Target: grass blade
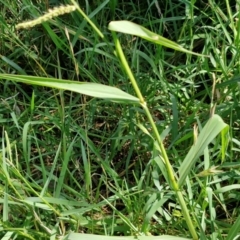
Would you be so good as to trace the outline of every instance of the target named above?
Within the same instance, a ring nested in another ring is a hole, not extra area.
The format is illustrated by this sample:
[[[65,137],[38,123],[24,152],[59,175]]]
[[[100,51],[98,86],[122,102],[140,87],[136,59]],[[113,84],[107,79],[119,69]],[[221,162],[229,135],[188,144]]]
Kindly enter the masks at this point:
[[[29,84],[42,86],[55,88],[65,90],[67,90],[79,93],[98,98],[109,99],[114,101],[123,102],[132,102],[136,103],[139,102],[139,99],[127,93],[126,93],[119,89],[114,87],[95,83],[80,82],[67,80],[62,80],[51,78],[31,76],[22,75],[4,74],[0,74],[0,79],[4,79]]]
[[[151,42],[155,44],[157,44],[173,49],[179,51],[196,55],[201,56],[205,56],[188,50],[184,48],[180,45],[170,40],[155,33],[154,33],[147,29],[139,25],[129,21],[111,21],[108,26],[109,30],[128,34],[134,35],[142,38]]]
[[[231,228],[227,236],[226,240],[231,240],[236,238],[234,237],[238,236],[236,235],[239,234],[240,224],[240,214],[237,219]]]
[[[140,236],[136,238],[137,237],[131,236],[122,237],[124,236],[117,237],[115,236],[104,236],[89,234],[75,233],[71,233],[68,238],[70,240],[86,239],[91,240],[136,240],[134,239],[141,240],[189,240],[186,238],[176,237],[167,235],[157,236]]]
[[[203,154],[204,149],[208,146],[208,144],[212,142],[212,141],[223,129],[227,127],[227,126],[223,121],[218,115],[213,115],[213,116],[207,123],[204,127],[199,136],[195,144],[190,150],[184,160],[180,167],[179,172],[180,177],[179,180],[179,187],[183,184],[186,178],[190,172],[193,166],[197,160],[199,156]]]

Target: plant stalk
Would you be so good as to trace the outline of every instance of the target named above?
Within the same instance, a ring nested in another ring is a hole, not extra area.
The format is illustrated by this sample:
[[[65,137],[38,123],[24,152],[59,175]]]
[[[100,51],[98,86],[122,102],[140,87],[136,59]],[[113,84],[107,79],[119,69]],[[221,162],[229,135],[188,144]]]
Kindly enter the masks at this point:
[[[104,39],[104,35],[103,34],[97,27],[90,19],[82,10],[76,2],[75,0],[71,0],[72,4],[76,7],[79,12],[84,18],[91,26],[99,36],[103,39]]]
[[[144,99],[139,88],[131,70],[126,59],[118,39],[115,32],[112,32],[117,52],[119,58],[131,82],[142,107],[144,110],[150,123],[158,144],[160,148],[162,157],[163,157],[164,161],[168,174],[169,179],[172,186],[171,187],[175,192],[182,210],[183,215],[188,226],[190,232],[194,240],[198,240],[198,236],[196,232],[187,207],[183,197],[183,195],[179,188],[175,175],[174,170],[173,170],[167,154],[159,133],[155,123]]]

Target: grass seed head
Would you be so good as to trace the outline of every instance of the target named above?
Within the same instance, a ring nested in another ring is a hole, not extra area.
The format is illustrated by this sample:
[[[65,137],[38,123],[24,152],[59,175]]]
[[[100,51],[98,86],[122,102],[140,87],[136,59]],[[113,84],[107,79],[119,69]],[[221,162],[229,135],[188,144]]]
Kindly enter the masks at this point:
[[[22,23],[20,23],[16,25],[16,29],[19,29],[24,28],[22,29],[30,28],[47,21],[55,17],[68,13],[72,12],[76,10],[76,6],[72,5],[68,5],[64,6],[61,6],[51,9],[45,14],[36,19],[31,21],[27,21]]]

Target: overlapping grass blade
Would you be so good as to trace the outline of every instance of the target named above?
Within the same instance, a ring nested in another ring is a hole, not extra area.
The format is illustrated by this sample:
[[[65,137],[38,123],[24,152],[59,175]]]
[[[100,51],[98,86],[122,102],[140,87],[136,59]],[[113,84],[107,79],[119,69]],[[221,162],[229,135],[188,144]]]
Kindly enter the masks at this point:
[[[183,182],[184,184],[186,178],[190,172],[193,166],[196,162],[198,159],[198,157],[202,155],[204,150],[223,129],[227,127],[227,124],[224,123],[220,116],[216,115],[214,115],[207,123],[202,130],[196,142],[192,147],[188,153],[180,167],[179,172],[180,177],[179,180],[179,186],[183,185]]]
[[[236,238],[234,237],[238,236],[236,235],[239,234],[240,224],[240,214],[237,219],[233,225],[230,229],[230,230],[227,236],[226,240],[231,240]]]
[[[225,81],[216,85],[216,88],[223,88],[231,85],[240,84],[240,75],[236,75],[238,76],[235,76],[231,79],[227,81]]]

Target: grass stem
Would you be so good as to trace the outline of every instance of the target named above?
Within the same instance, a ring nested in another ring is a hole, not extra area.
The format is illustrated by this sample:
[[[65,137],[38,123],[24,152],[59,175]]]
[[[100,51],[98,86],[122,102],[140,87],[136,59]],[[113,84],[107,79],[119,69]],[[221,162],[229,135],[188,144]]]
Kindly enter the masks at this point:
[[[162,141],[156,125],[144,99],[139,88],[134,76],[129,66],[122,49],[119,41],[116,35],[116,33],[112,32],[113,36],[117,52],[117,53],[124,68],[129,78],[131,83],[133,86],[138,98],[139,98],[141,105],[145,112],[147,116],[149,122],[151,126],[156,139],[158,144],[161,151],[161,154],[165,163],[169,179],[172,186],[171,187],[176,193],[180,205],[187,224],[190,232],[194,240],[198,240],[198,236],[196,232],[185,202],[182,193],[179,188],[177,181],[175,178],[174,170],[173,170],[167,154],[164,145]]]

